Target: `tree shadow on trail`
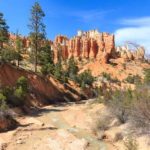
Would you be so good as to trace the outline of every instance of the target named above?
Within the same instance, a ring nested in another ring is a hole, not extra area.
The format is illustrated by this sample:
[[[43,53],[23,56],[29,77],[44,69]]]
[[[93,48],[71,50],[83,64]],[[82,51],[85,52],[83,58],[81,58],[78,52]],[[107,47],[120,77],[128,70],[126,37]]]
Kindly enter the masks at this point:
[[[60,112],[65,111],[68,109],[63,109],[59,108],[55,109],[56,108],[32,108],[28,114],[29,116],[36,117],[42,116],[42,115],[47,113]]]

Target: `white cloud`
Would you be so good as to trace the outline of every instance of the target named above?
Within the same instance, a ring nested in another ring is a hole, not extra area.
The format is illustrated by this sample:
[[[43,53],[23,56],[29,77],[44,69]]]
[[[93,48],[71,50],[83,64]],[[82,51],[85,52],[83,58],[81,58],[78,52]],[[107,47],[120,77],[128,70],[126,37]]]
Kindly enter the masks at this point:
[[[133,42],[141,45],[145,47],[147,55],[148,54],[150,54],[150,17],[142,17],[144,18],[134,19],[130,19],[126,20],[128,19],[121,20],[121,23],[127,26],[123,28],[121,28],[115,31],[116,43],[118,45],[122,45],[127,41]]]
[[[120,21],[119,22],[124,25],[135,26],[150,26],[150,17],[141,17],[143,18],[129,19],[124,19]]]

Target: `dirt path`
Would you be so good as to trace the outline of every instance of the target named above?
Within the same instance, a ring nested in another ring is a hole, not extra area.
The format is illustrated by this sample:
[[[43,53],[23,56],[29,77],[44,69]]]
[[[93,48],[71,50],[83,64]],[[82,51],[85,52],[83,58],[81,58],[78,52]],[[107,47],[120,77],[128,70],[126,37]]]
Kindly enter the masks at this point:
[[[72,105],[58,106],[50,106],[46,107],[41,110],[34,113],[32,117],[30,117],[20,118],[20,122],[22,123],[22,127],[19,127],[16,131],[12,133],[12,138],[6,142],[8,142],[6,149],[7,150],[106,150],[108,149],[107,145],[103,142],[98,140],[91,131],[91,127],[93,120],[92,115],[96,112],[96,108],[90,108],[90,104],[70,104]],[[5,133],[2,137],[7,140],[7,134],[9,133]]]

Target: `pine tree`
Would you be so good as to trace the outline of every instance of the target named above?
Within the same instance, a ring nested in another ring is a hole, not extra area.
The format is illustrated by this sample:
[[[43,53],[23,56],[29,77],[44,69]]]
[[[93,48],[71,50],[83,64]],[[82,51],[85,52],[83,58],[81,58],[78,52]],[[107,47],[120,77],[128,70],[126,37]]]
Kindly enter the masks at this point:
[[[7,42],[9,37],[8,30],[9,27],[8,27],[4,18],[3,17],[3,13],[0,13],[0,49],[4,48],[3,47],[3,43]]]
[[[35,72],[37,72],[38,56],[39,50],[40,52],[41,45],[41,41],[45,39],[45,26],[43,22],[43,17],[44,19],[45,15],[39,3],[37,2],[36,1],[31,10],[31,15],[29,29],[31,30],[30,34],[30,38],[32,43],[33,52],[34,56],[34,64]]]
[[[55,78],[61,81],[62,79],[63,74],[63,70],[61,62],[58,62],[55,66],[54,74]]]
[[[54,64],[53,59],[53,50],[52,52],[51,47],[48,40],[46,40],[45,43],[41,48],[38,56],[40,66],[41,65],[52,64],[53,65]]]
[[[54,72],[54,64],[53,59],[54,61],[53,57],[53,53],[51,49],[51,47],[48,40],[47,40],[44,45],[41,49],[39,53],[38,59],[39,61],[40,66],[41,64],[41,71],[43,75],[53,74]]]
[[[73,80],[75,80],[76,77],[79,70],[79,69],[76,62],[75,61],[73,57],[69,59],[68,64],[68,69],[69,77]]]
[[[22,60],[21,51],[23,48],[23,44],[21,39],[18,33],[17,31],[16,36],[15,46],[16,48],[16,54],[17,64],[19,68],[20,62]]]

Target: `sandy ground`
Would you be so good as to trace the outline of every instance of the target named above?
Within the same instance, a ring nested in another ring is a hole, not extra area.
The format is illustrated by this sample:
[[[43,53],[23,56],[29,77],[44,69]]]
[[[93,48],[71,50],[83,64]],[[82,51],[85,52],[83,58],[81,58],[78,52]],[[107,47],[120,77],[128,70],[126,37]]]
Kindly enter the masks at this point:
[[[121,150],[116,147],[113,143],[101,141],[94,134],[92,128],[94,121],[94,116],[101,111],[105,109],[104,105],[100,104],[93,104],[89,101],[78,104],[73,104],[75,103],[59,106],[48,106],[41,109],[42,110],[35,111],[29,116],[22,117],[18,118],[19,123],[22,125],[15,130],[4,133],[0,133],[0,150]]]

